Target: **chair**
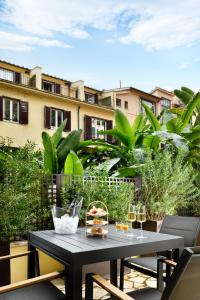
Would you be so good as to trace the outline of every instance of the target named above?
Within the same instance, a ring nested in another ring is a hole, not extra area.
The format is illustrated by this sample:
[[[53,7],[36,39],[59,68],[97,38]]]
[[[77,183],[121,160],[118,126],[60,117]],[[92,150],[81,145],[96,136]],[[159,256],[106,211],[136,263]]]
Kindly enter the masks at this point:
[[[15,283],[0,287],[0,300],[62,300],[66,299],[64,294],[53,285],[49,280],[55,279],[62,274],[59,272],[53,272],[48,274],[47,274]],[[30,250],[19,254],[0,257],[0,262],[2,261],[33,254]]]
[[[160,232],[163,233],[180,236],[184,237],[184,247],[193,247],[199,244],[200,222],[200,217],[194,217],[172,216],[166,216],[163,221]],[[166,258],[177,260],[175,256],[173,251],[167,251],[163,252],[160,252],[154,255],[144,257],[123,259],[121,260],[120,275],[120,289],[123,290],[124,276],[124,266],[134,270],[144,273],[144,274],[152,277],[157,278],[157,287],[160,288],[160,272],[164,272],[160,269],[159,260],[163,257],[168,257]],[[166,283],[171,273],[170,266],[164,267],[164,271],[166,271],[166,275],[163,279]]]
[[[185,248],[173,273],[166,285],[165,289],[162,293],[156,289],[150,288],[146,288],[142,289],[126,294],[120,290],[116,287],[106,281],[105,279],[98,275],[92,274],[87,274],[86,279],[86,283],[85,300],[93,300],[93,282],[97,283],[101,287],[111,294],[112,297],[108,299],[129,300],[190,300],[196,300],[200,299],[200,247],[195,247],[193,248]],[[175,264],[173,260],[171,264]]]

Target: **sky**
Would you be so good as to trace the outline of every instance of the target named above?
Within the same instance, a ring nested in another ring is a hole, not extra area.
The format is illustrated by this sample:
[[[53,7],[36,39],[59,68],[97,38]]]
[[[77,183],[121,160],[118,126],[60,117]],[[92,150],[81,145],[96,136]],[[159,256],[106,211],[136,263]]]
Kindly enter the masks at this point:
[[[132,86],[148,92],[157,86],[170,90],[183,86],[187,86],[195,90],[199,90],[200,68],[200,0],[84,0],[0,0],[0,59],[30,68],[41,65],[43,72],[72,81],[84,80],[86,85],[99,89],[117,88],[121,79],[122,86]]]

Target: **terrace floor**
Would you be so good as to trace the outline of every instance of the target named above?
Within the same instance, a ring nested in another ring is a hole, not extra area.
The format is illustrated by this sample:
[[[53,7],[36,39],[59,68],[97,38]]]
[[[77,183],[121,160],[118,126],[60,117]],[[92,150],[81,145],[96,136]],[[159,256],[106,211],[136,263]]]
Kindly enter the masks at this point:
[[[146,287],[152,287],[156,288],[156,279],[147,276],[135,271],[130,271],[132,272],[126,275],[125,274],[124,290],[125,292],[129,292],[134,290],[139,289]],[[98,285],[94,284],[94,299],[97,300],[104,300],[110,297],[109,294],[100,287]],[[63,292],[65,291],[64,288],[64,281],[61,279],[56,279],[51,282],[54,284]],[[84,284],[83,287],[83,295],[84,297],[85,286]]]

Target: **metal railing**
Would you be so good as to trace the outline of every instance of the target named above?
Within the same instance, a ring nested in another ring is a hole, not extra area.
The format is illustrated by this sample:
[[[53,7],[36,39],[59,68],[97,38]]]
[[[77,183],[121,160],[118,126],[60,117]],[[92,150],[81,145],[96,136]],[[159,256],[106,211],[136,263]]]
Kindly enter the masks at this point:
[[[14,82],[14,72],[12,71],[6,70],[2,68],[0,68],[0,79],[2,79]]]

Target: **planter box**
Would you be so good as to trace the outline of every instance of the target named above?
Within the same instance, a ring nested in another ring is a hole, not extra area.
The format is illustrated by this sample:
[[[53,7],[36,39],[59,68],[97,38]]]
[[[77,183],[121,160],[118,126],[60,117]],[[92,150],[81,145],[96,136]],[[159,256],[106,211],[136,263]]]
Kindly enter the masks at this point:
[[[143,224],[143,229],[149,231],[155,232],[159,232],[163,221],[162,220],[158,221],[154,220],[148,220],[144,223]]]
[[[25,257],[16,258],[11,260],[11,283],[12,283],[27,279],[27,256],[23,256]],[[62,265],[45,254],[39,251],[40,270],[41,274],[41,275],[55,271],[59,271],[63,270],[63,266]],[[28,245],[27,241],[22,241],[18,242],[14,242],[10,244],[10,250],[11,254],[15,254],[27,251],[28,247]]]

